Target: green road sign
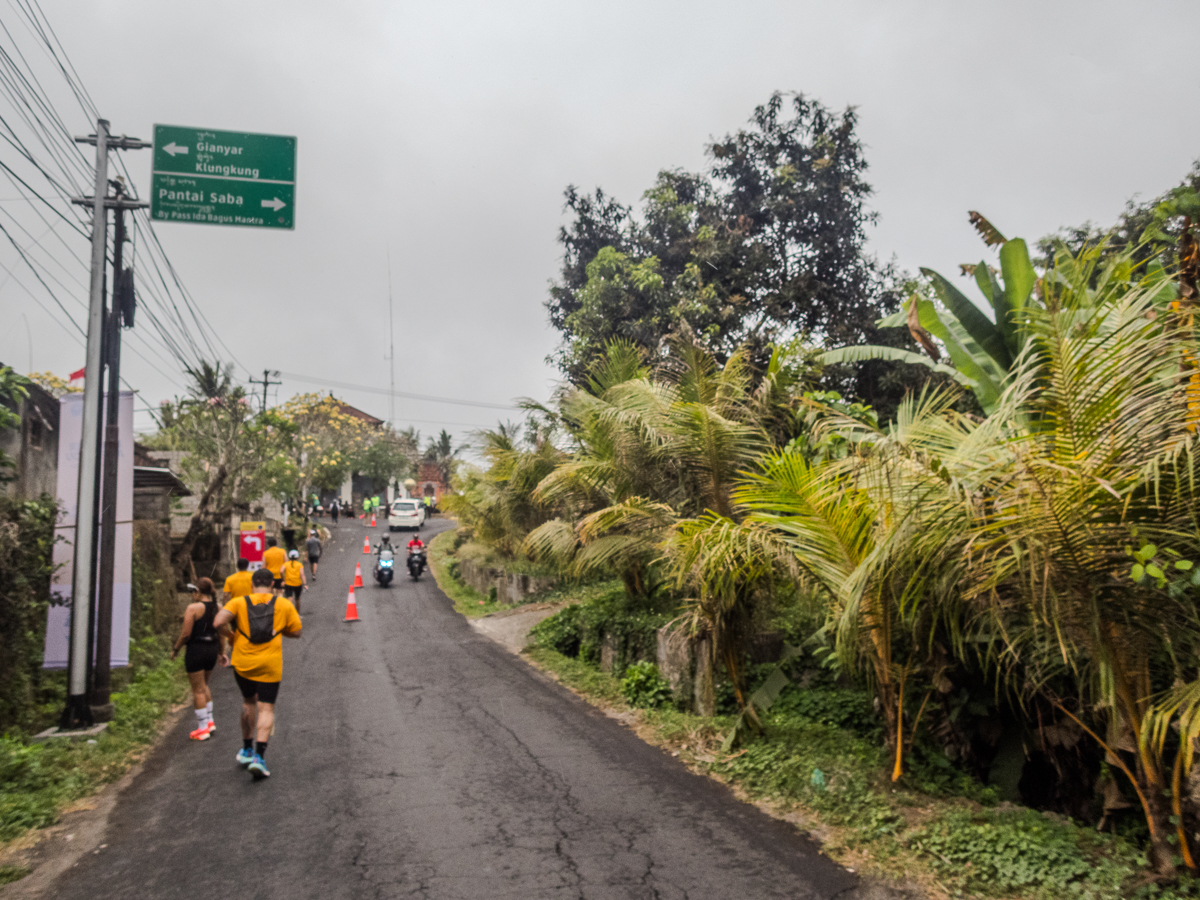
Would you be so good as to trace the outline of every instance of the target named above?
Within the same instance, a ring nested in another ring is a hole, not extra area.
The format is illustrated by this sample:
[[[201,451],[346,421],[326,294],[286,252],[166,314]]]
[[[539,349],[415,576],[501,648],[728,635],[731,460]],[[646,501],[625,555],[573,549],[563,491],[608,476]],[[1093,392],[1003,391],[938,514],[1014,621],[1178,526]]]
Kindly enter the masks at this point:
[[[155,125],[151,202],[152,220],[288,229],[294,228],[296,138],[292,137]]]

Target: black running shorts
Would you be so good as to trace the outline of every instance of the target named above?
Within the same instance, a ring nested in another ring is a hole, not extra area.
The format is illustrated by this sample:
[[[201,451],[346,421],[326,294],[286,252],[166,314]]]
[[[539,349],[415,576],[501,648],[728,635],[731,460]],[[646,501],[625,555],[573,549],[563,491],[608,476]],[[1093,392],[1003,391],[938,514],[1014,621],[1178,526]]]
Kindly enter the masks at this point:
[[[308,557],[308,560],[311,565],[319,563],[319,556],[314,556],[310,554]]]
[[[191,673],[203,671],[211,671],[215,666],[219,658],[220,646],[217,641],[188,643],[185,650],[185,669],[187,673]]]
[[[261,702],[275,704],[281,682],[262,682],[245,678],[235,671],[235,679],[245,699],[256,699]]]
[[[276,591],[283,587],[283,581],[281,577],[279,578],[275,578],[273,582],[273,587]]]
[[[285,585],[283,589],[283,596],[286,598],[299,600],[303,589],[303,585]]]

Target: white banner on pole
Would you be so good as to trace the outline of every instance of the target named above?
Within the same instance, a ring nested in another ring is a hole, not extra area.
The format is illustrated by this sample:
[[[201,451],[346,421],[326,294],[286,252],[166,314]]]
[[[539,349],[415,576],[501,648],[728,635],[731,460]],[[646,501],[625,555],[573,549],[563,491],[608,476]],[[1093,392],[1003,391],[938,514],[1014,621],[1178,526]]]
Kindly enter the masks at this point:
[[[53,550],[53,561],[57,567],[51,585],[51,603],[48,612],[43,669],[66,669],[68,662],[78,475],[83,406],[81,393],[73,393],[60,397],[60,406],[57,478],[57,500],[63,512],[55,529],[57,538]],[[133,527],[133,392],[121,391],[119,403],[119,443],[112,628],[110,656],[112,668],[128,666],[131,598]],[[102,419],[106,404],[102,398]]]

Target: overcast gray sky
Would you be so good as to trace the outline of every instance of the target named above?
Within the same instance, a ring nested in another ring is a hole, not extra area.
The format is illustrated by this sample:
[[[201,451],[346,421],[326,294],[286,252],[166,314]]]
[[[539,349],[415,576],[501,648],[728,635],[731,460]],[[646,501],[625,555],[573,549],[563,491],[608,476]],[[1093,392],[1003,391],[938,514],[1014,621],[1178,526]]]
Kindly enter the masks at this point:
[[[178,273],[241,366],[387,387],[387,254],[392,255],[398,390],[504,404],[521,395],[545,398],[556,374],[543,360],[556,344],[542,305],[557,270],[563,189],[571,183],[634,202],[662,168],[700,169],[706,142],[740,127],[773,90],[799,90],[834,108],[857,105],[880,219],[869,238],[873,252],[909,267],[932,266],[946,273],[984,254],[965,213],[978,208],[1007,234],[1032,237],[1089,219],[1109,225],[1132,195],[1151,196],[1177,183],[1200,154],[1200,4],[1193,0],[1125,2],[694,2],[257,2],[164,3],[158,0],[40,0],[96,105],[118,131],[150,139],[154,122],[296,135],[299,149],[295,232],[160,223],[156,229]],[[83,349],[11,280],[0,287],[0,360],[26,371],[32,337],[32,368],[64,374],[83,365]],[[460,436],[507,413],[439,402],[397,400],[396,419],[429,435],[443,425]],[[126,356],[127,379],[151,406],[180,390],[136,356]],[[148,195],[150,152],[125,153],[138,191]],[[386,419],[387,397],[338,389],[343,398]],[[82,134],[89,124],[65,93],[60,111],[70,128]],[[8,242],[0,242],[0,262],[35,288]],[[11,7],[0,4],[0,16],[18,41],[29,39]],[[318,387],[286,376],[278,398]],[[84,238],[66,237],[86,259]]]

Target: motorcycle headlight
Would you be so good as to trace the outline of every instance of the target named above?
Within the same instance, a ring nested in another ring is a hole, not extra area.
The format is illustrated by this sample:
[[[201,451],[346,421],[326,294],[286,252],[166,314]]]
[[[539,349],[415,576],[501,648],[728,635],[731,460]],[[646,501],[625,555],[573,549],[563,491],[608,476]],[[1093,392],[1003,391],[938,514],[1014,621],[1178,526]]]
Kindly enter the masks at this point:
[[[394,561],[390,560],[381,560],[380,563],[381,567],[391,567]]]

